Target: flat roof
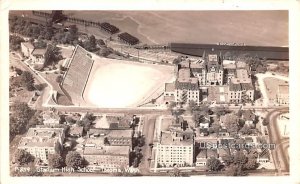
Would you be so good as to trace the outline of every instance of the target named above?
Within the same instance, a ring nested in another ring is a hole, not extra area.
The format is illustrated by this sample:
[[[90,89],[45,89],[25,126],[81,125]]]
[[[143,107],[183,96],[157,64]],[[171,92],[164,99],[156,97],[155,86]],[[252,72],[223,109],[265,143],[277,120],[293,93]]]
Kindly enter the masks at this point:
[[[46,47],[45,49],[37,48],[39,49],[34,49],[32,53],[32,55],[44,55],[46,52]]]
[[[128,129],[122,130],[124,129],[90,129],[88,132],[89,135],[101,135],[111,137],[121,138],[124,137],[131,138],[132,136],[133,131],[130,129],[126,130]]]
[[[19,147],[53,147],[58,140],[59,137],[61,137],[64,131],[64,128],[30,128],[28,131],[27,135],[24,137],[22,137],[19,143]]]
[[[171,132],[162,132],[161,135],[161,144],[164,145],[172,145],[185,146],[189,146],[193,144],[193,138],[191,138],[188,140],[183,140],[181,141],[177,140],[173,140],[173,138],[171,134]]]
[[[278,88],[278,92],[281,94],[289,94],[289,85],[279,85]]]
[[[179,82],[189,82],[190,76],[191,78],[191,73],[189,68],[183,68],[179,70],[178,79]]]
[[[172,83],[165,83],[165,92],[174,92],[175,90],[175,83],[174,82]]]

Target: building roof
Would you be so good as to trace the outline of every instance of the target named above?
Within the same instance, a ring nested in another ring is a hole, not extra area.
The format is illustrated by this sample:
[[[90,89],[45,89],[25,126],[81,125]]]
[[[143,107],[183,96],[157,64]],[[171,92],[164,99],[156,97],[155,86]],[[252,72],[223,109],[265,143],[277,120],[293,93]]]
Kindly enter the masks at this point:
[[[278,88],[278,93],[280,94],[289,95],[289,85],[279,85]]]
[[[207,158],[207,149],[200,149],[200,150],[197,156],[196,155],[197,160],[199,158]]]
[[[181,68],[190,68],[190,61],[189,60],[185,60],[181,62],[180,63]]]
[[[161,144],[164,145],[172,145],[185,146],[189,146],[193,145],[193,139],[192,137],[188,138],[185,138],[181,140],[176,139],[174,134],[175,134],[177,133],[165,132],[161,132]]]
[[[33,43],[32,45],[30,42],[23,42],[20,44],[22,44],[26,47],[30,49],[34,49]]]
[[[39,49],[34,49],[32,53],[32,55],[43,55],[41,56],[45,55],[47,49],[45,48],[41,49],[43,48],[37,48]]]
[[[268,149],[263,149],[259,154],[259,158],[270,159],[270,154]]]
[[[83,132],[83,127],[74,126],[73,125],[70,129],[69,133],[73,135],[81,135]]]
[[[174,92],[175,90],[175,83],[174,82],[172,83],[165,83],[165,92]]]
[[[110,137],[121,138],[123,137],[130,138],[132,137],[132,133],[133,133],[131,129],[125,130],[120,129],[118,130],[119,129],[114,130],[110,129],[91,129],[88,131],[88,135],[90,136],[92,135],[97,136]]]
[[[179,70],[178,77],[178,81],[181,82],[189,82],[189,81],[191,77],[191,73],[189,68],[183,68]]]
[[[207,157],[216,157],[217,159],[218,156],[217,149],[207,149]]]
[[[247,64],[243,61],[237,61],[236,64],[237,69],[238,68],[242,68],[246,69],[247,68]]]
[[[30,128],[28,131],[26,136],[21,138],[19,145],[19,147],[53,147],[57,143],[59,138],[62,137],[62,136],[64,132],[64,128]]]
[[[104,144],[104,138],[100,137],[101,138],[89,138],[85,139],[83,143],[82,142],[84,149],[83,154],[86,155],[91,155],[89,154],[98,155],[104,155],[102,154],[109,155],[127,155],[129,154],[130,146],[125,145],[123,146],[109,146]]]

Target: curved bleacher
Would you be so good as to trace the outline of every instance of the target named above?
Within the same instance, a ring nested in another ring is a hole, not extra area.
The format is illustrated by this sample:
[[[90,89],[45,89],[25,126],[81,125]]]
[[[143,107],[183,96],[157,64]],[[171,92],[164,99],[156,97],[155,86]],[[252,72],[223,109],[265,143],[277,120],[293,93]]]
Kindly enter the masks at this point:
[[[74,105],[80,105],[80,103],[84,100],[83,98],[83,94],[93,65],[93,61],[91,57],[86,50],[81,47],[81,46],[77,45],[73,53],[70,61],[68,65],[68,69],[65,74],[61,83],[61,85],[63,89],[71,99],[70,99]]]

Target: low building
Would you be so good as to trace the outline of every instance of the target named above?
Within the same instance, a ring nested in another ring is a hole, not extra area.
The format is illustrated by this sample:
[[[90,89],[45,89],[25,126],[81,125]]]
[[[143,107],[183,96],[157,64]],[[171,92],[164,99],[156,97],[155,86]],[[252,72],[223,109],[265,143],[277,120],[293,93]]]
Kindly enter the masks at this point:
[[[249,126],[249,127],[253,127],[255,126],[254,122],[255,124],[255,115],[251,110],[247,110],[243,112],[242,117],[245,121],[245,124]]]
[[[39,163],[47,165],[48,163],[48,156],[51,154],[60,154],[63,148],[63,144],[65,137],[65,132],[64,128],[30,128],[27,133],[25,137],[22,137],[19,143],[18,148],[18,149],[22,149],[28,152],[32,155],[37,159],[39,159]]]
[[[258,163],[266,163],[270,161],[270,154],[268,149],[262,149],[261,152],[259,152],[257,160]]]
[[[32,44],[29,42],[21,42],[21,51],[24,55],[26,57],[30,57],[31,53],[33,52],[34,48],[33,44]]]
[[[276,94],[277,102],[280,105],[288,105],[289,103],[289,85],[279,85],[277,91],[277,96]]]
[[[207,160],[207,149],[200,149],[199,152],[196,157],[196,161],[195,165],[198,166],[206,166]]]
[[[71,128],[70,126],[69,134],[70,136],[75,137],[82,137],[83,131],[83,127],[76,126],[72,126]]]
[[[60,117],[58,113],[54,111],[50,110],[49,111],[45,111],[42,116],[43,118],[43,124],[46,125],[56,125],[60,124]]]
[[[38,65],[44,65],[45,61],[45,56],[47,49],[48,48],[37,48],[33,50],[30,56],[32,63]]]
[[[124,130],[119,130],[101,129],[90,129],[87,134],[89,138],[97,138],[102,137],[105,141],[106,144],[112,146],[128,146],[132,147],[132,141],[133,133],[132,129]]]

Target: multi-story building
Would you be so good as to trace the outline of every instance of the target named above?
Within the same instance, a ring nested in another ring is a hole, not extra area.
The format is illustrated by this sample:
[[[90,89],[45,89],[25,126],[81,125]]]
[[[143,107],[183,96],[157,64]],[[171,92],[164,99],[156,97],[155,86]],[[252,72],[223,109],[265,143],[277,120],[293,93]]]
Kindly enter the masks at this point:
[[[64,128],[30,128],[27,133],[25,137],[22,137],[18,146],[18,149],[22,149],[28,152],[36,158],[34,159],[39,159],[40,163],[43,164],[48,164],[48,156],[51,154],[60,154],[62,150],[62,147],[65,136],[65,133]]]
[[[199,84],[200,85],[206,85],[206,74],[207,74],[205,62],[203,61],[202,61],[195,63],[191,63],[190,66],[193,76],[198,78]]]
[[[88,137],[91,138],[100,138],[102,137],[107,145],[114,146],[128,146],[132,147],[132,141],[133,133],[132,129],[125,130],[121,130],[101,129],[90,129],[88,132]]]
[[[192,166],[193,162],[194,152],[194,135],[193,131],[186,126],[182,118],[178,118],[173,120],[170,126],[168,131],[161,131],[160,133],[158,142],[156,142],[155,147],[155,159],[157,166],[166,167],[172,167],[176,165],[180,167],[188,166]]]
[[[85,140],[82,144],[79,150],[77,150],[88,163],[88,168],[92,168],[92,169],[105,171],[109,172],[113,172],[113,169],[117,169],[128,168],[129,166],[129,162],[130,146],[126,145],[120,146],[113,146],[107,143],[105,139],[105,137],[90,137]]]
[[[236,72],[236,77],[232,78],[229,83],[228,97],[228,101],[231,103],[242,103],[248,100],[249,101],[253,101],[254,99],[254,90],[251,79],[248,74],[247,70],[245,69],[237,69]]]
[[[278,88],[276,98],[277,96],[277,103],[280,105],[288,105],[289,103],[289,85],[279,85]]]
[[[208,55],[204,54],[204,56],[203,56],[206,62],[207,71],[206,78],[206,85],[223,85],[223,67],[221,63],[220,65],[220,56],[214,53],[209,53]]]
[[[200,92],[198,83],[198,79],[194,77],[191,77],[191,72],[189,68],[183,68],[179,70],[177,81],[176,79],[175,84],[175,102],[178,102],[187,103],[191,101],[193,101],[197,103],[198,104],[200,100]]]
[[[21,51],[24,55],[26,57],[30,57],[30,56],[34,49],[34,46],[29,42],[21,42]]]

